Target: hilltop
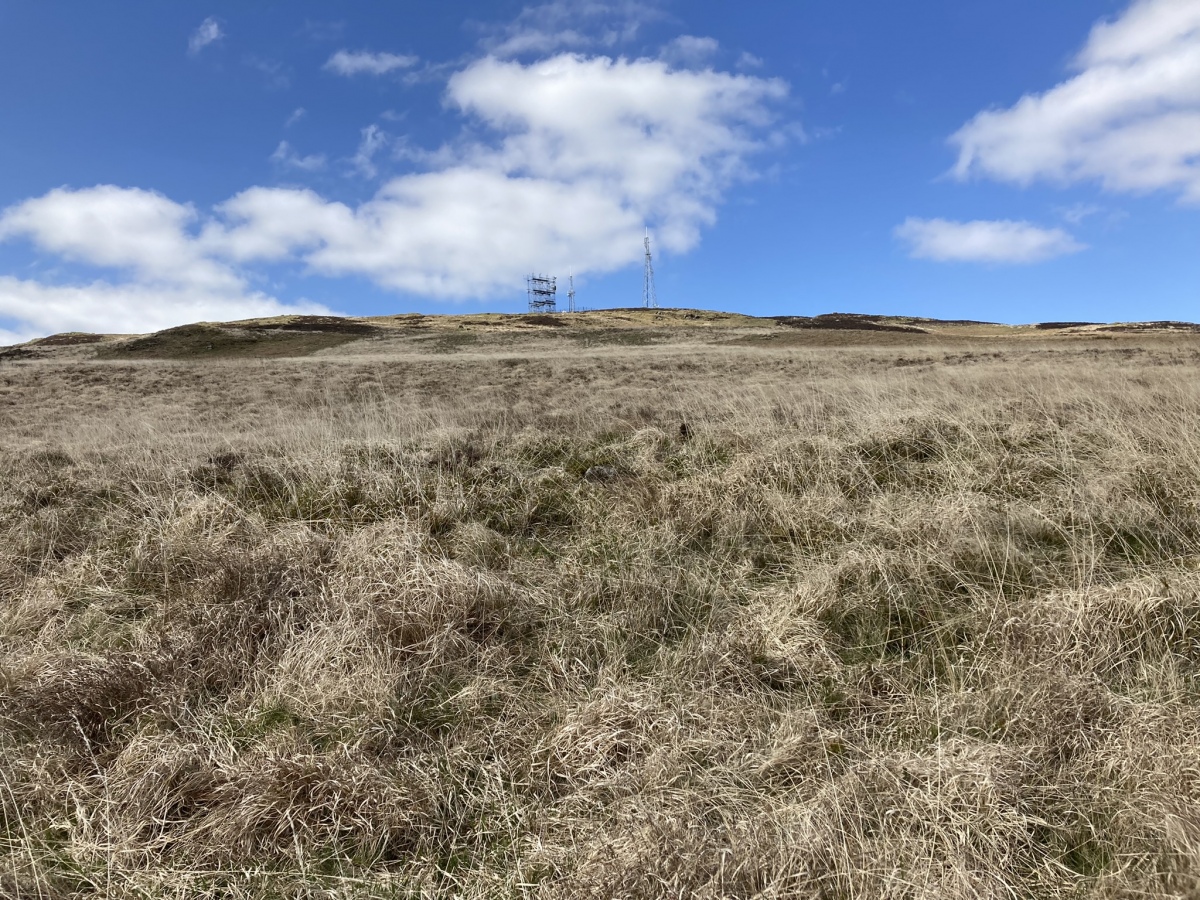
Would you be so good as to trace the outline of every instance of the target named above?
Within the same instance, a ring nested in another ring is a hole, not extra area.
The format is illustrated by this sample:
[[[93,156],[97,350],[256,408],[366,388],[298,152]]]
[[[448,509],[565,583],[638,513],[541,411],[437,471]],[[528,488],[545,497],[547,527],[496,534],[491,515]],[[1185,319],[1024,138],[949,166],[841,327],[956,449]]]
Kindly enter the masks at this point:
[[[1052,322],[1013,326],[973,321],[840,313],[805,316],[760,317],[702,310],[632,308],[549,314],[494,313],[430,315],[414,313],[374,317],[285,316],[220,323],[195,323],[144,335],[63,333],[0,349],[0,359],[89,358],[114,359],[290,358],[330,354],[447,353],[559,342],[567,346],[618,345],[644,346],[682,343],[743,344],[754,346],[822,346],[950,344],[960,342],[1058,338],[1094,339],[1122,335],[1152,336],[1198,332],[1200,325],[1183,322],[1096,323]]]

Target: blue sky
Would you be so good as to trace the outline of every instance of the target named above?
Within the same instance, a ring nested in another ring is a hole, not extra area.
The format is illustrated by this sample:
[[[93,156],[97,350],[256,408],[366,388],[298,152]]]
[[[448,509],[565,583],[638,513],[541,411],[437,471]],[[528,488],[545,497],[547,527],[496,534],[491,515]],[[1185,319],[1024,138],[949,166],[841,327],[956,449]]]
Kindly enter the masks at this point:
[[[1005,321],[1200,319],[1200,0],[872,1],[554,0],[548,3],[216,2],[0,2],[0,343],[63,330],[144,331],[187,322],[296,311],[359,314],[520,310],[527,271],[576,276],[581,305],[634,306],[640,301],[642,230],[653,232],[661,303],[768,315],[852,311]]]

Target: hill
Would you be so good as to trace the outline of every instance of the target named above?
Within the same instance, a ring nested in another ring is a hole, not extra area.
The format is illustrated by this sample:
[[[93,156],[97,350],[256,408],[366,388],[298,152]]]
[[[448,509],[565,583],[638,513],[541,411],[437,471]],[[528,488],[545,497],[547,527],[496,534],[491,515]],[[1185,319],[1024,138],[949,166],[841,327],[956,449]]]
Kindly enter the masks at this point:
[[[1200,884],[1200,337],[1183,325],[1014,327],[858,316],[768,320],[686,311],[624,310],[579,315],[276,320],[190,326],[146,336],[63,335],[14,348],[0,367],[0,896],[26,898],[639,897],[781,898],[1196,897]]]
[[[286,316],[224,323],[196,323],[145,335],[59,334],[0,350],[0,360],[57,358],[129,360],[146,359],[187,359],[292,358],[331,354],[448,353],[518,346],[631,344],[647,346],[693,342],[717,344],[739,341],[751,345],[784,346],[849,346],[871,344],[939,344],[1018,339],[1095,338],[1119,335],[1166,335],[1197,332],[1199,325],[1179,322],[1114,323],[1050,322],[1016,327],[979,322],[836,313],[813,316],[758,317],[709,311],[678,309],[649,310],[637,308],[550,314],[399,315],[378,317]]]

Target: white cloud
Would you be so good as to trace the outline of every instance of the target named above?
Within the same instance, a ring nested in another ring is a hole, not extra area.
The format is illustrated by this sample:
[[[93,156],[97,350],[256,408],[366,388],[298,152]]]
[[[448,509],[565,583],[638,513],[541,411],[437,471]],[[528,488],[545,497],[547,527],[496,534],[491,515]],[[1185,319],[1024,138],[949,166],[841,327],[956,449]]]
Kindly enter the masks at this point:
[[[344,33],[346,24],[344,21],[327,21],[306,19],[299,33],[314,41],[332,41],[340,39]]]
[[[719,41],[710,37],[700,37],[689,35],[681,35],[667,44],[661,51],[660,58],[674,66],[685,68],[698,68],[708,64],[720,48]]]
[[[354,169],[363,177],[369,179],[375,178],[378,173],[374,158],[378,152],[386,146],[390,137],[376,125],[372,124],[362,129],[359,145],[355,154],[350,161]]]
[[[260,72],[265,78],[267,86],[272,89],[281,90],[291,86],[291,73],[287,66],[276,60],[249,54],[242,58],[243,64]]]
[[[318,171],[324,168],[326,164],[326,157],[322,154],[317,154],[302,156],[286,140],[281,142],[271,156],[270,160],[283,167],[297,169],[308,172]]]
[[[204,48],[225,36],[218,21],[213,17],[207,17],[197,28],[189,38],[188,47],[189,54],[194,56],[201,52]]]
[[[656,0],[552,0],[546,3],[525,7],[515,20],[483,43],[490,55],[500,58],[508,58],[533,54],[546,55],[561,50],[579,50],[598,47],[611,48],[633,40],[645,24],[664,17]]]
[[[0,275],[0,320],[7,318],[17,321],[17,327],[7,332],[0,330],[0,343],[14,343],[61,331],[82,331],[102,333],[143,333],[201,321],[223,321],[290,314],[330,314],[326,307],[312,303],[285,304],[262,293],[223,293],[188,287],[166,287],[134,283],[118,284],[102,281],[66,286],[50,285]]]
[[[0,212],[0,239],[27,238],[45,253],[125,273],[126,283],[97,282],[66,287],[9,279],[3,283],[0,315],[41,331],[74,328],[139,331],[198,318],[232,317],[293,309],[249,289],[242,273],[261,263],[295,263],[322,275],[364,277],[383,287],[436,298],[487,297],[515,290],[529,271],[609,272],[640,259],[643,227],[652,226],[662,250],[683,253],[696,245],[728,187],[753,175],[748,160],[783,132],[773,125],[772,105],[787,95],[787,85],[777,80],[714,71],[674,70],[663,60],[626,60],[565,54],[527,65],[488,56],[451,77],[445,103],[473,124],[464,134],[487,134],[488,140],[456,142],[425,154],[397,145],[427,170],[389,179],[370,200],[354,205],[331,201],[308,189],[251,187],[205,214],[150,191],[104,186],[80,190],[58,189]],[[376,126],[367,127],[359,147],[362,167],[370,167],[390,138]],[[274,155],[284,165],[304,160],[284,141]]]
[[[390,53],[373,53],[365,51],[354,52],[343,49],[335,52],[325,64],[324,68],[337,74],[349,77],[360,74],[383,75],[396,70],[411,68],[419,61],[418,57],[409,55],[398,55]]]
[[[289,128],[296,124],[307,116],[307,110],[303,107],[297,107],[290,115],[285,122],[284,127]]]
[[[951,138],[960,151],[954,173],[961,178],[979,174],[1024,185],[1041,179],[1062,184],[1095,180],[1109,190],[1123,192],[1176,191],[1187,201],[1200,202],[1200,3],[1195,0],[1138,0],[1117,19],[1098,23],[1073,64],[1078,73],[1044,93],[1027,95],[1010,108],[980,112]]]
[[[1105,209],[1101,205],[1086,203],[1076,203],[1068,207],[1063,207],[1056,210],[1065,222],[1077,226],[1090,217],[1103,213]]]
[[[403,176],[387,182],[372,200],[356,208],[328,202],[308,191],[254,188],[221,206],[222,221],[205,230],[208,245],[239,260],[282,259],[295,254],[316,271],[333,275],[362,274],[384,286],[436,297],[481,296],[513,288],[530,268],[572,268],[576,273],[613,270],[638,258],[642,226],[651,221],[664,249],[682,253],[697,244],[702,226],[712,223],[722,191],[734,180],[747,175],[745,158],[761,146],[752,133],[770,124],[768,105],[787,93],[782,82],[714,72],[673,71],[661,60],[628,61],[563,55],[529,66],[487,57],[451,78],[447,101],[500,133],[498,143],[458,148],[438,171]],[[381,133],[367,130],[363,143],[381,142]]]
[[[936,219],[909,218],[894,230],[896,237],[908,244],[913,258],[947,262],[975,262],[999,264],[1031,264],[1078,252],[1087,248],[1062,229],[1046,229],[1021,221],[983,221],[959,222]]]
[[[43,250],[77,262],[128,271],[140,282],[180,285],[225,290],[241,288],[241,281],[226,267],[203,255],[186,230],[198,217],[193,207],[178,204],[156,192],[105,185],[76,191],[58,188],[39,198],[28,200],[4,211],[0,218],[0,239],[25,237]]]
[[[142,332],[202,320],[216,320],[323,310],[313,304],[287,305],[259,292],[248,290],[244,281],[225,261],[212,257],[191,229],[199,219],[195,210],[153,192],[105,185],[74,191],[61,188],[11,207],[0,214],[0,240],[25,238],[43,251],[73,261],[125,273],[125,282],[97,280],[71,285],[48,284],[0,276],[0,318],[17,322],[0,340],[21,340],[58,331]]]

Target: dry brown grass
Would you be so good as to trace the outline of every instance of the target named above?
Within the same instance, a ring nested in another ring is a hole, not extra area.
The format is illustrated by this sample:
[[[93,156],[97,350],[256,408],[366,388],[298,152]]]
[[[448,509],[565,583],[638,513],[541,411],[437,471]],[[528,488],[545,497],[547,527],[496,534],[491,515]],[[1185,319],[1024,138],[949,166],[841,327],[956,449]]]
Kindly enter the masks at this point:
[[[1186,335],[809,349],[753,344],[581,342],[550,327],[544,339],[461,347],[287,361],[99,362],[76,356],[0,367],[0,897],[544,897],[873,898],[1196,897],[1200,888],[1200,340]],[[613,466],[614,480],[583,479],[591,465]]]

